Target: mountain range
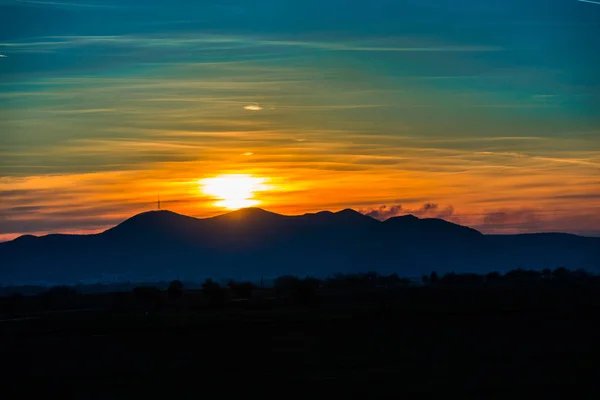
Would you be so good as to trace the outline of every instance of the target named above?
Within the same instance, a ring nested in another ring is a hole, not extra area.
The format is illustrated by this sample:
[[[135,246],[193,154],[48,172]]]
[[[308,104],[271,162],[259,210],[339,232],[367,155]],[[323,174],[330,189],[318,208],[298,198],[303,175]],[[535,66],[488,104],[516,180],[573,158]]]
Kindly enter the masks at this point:
[[[521,267],[535,269],[564,267],[598,272],[600,268],[600,239],[560,233],[505,235],[485,235],[475,229],[434,218],[421,219],[412,215],[399,216],[380,221],[350,209],[337,212],[326,211],[295,216],[286,216],[255,208],[247,208],[214,217],[199,219],[167,211],[150,211],[136,215],[101,233],[89,235],[73,235],[53,234],[39,237],[27,235],[0,244],[0,282],[5,285],[37,283],[56,284],[170,280],[176,278],[197,281],[207,278],[257,279],[291,274],[324,277],[339,273],[375,271],[417,277],[425,273],[504,271]]]

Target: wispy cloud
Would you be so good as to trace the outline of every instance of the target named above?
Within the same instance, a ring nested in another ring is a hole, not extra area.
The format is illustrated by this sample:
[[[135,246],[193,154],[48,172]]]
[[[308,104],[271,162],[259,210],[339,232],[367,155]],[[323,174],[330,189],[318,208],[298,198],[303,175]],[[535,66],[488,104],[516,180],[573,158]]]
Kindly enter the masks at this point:
[[[37,48],[56,49],[95,45],[144,48],[151,47],[160,47],[176,49],[186,49],[203,47],[214,50],[221,49],[235,49],[259,47],[300,48],[316,50],[360,52],[485,52],[502,51],[501,47],[493,46],[451,45],[440,46],[436,45],[420,46],[382,46],[375,43],[366,45],[350,42],[304,41],[287,40],[283,39],[277,40],[258,37],[197,34],[193,35],[181,35],[173,34],[168,36],[140,35],[94,36],[48,36],[25,41],[20,41],[0,43],[0,46],[7,46],[26,49]],[[398,42],[407,42],[406,38],[399,38]]]
[[[45,1],[23,0],[15,0],[16,2],[26,4],[45,6],[52,6],[71,7],[94,8],[122,8],[115,5],[91,4],[87,3],[69,2],[61,2]]]
[[[577,0],[580,2],[595,4],[600,5],[600,2],[589,0]]]
[[[501,152],[483,151],[476,154],[491,156],[513,157],[518,158],[529,158],[538,160],[543,161],[547,161],[557,163],[571,164],[594,167],[600,167],[600,162],[593,161],[593,159],[573,158],[561,157],[556,157],[533,155],[528,154],[519,152]],[[591,154],[597,156],[597,153],[593,153]]]

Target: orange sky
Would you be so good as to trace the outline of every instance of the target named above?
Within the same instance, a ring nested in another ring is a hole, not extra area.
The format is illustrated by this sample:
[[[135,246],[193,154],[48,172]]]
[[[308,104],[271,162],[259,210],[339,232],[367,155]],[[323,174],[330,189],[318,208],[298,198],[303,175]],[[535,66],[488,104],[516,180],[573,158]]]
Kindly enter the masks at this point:
[[[63,28],[72,34],[34,23],[13,34],[0,34],[0,154],[0,241],[29,233],[102,231],[134,214],[155,208],[156,194],[160,191],[163,208],[200,218],[228,211],[213,204],[218,200],[200,190],[199,180],[227,174],[247,174],[268,180],[270,188],[254,195],[259,207],[286,214],[354,208],[381,218],[410,212],[422,217],[441,217],[491,233],[558,231],[600,236],[600,83],[593,45],[584,40],[598,28],[586,11],[573,7],[561,14],[571,25],[556,25],[537,11],[519,26],[512,18],[528,12],[520,3],[497,17],[497,25],[482,23],[478,12],[493,12],[484,8],[466,10],[458,30],[449,18],[432,25],[409,24],[422,10],[412,7],[388,21],[379,14],[349,13],[344,18],[363,18],[365,23],[334,29],[338,20],[313,21],[321,25],[296,32],[293,25],[278,25],[255,32],[228,22],[229,14],[215,14],[214,18],[224,18],[221,30],[203,30],[208,22],[188,24],[185,29],[165,25],[129,25],[136,17],[111,21],[111,33],[102,34],[86,30],[96,14],[84,9]],[[46,12],[65,12],[48,4]],[[36,6],[21,10],[25,19]],[[409,21],[403,25],[396,20],[406,15]],[[522,28],[517,38],[506,34]],[[383,31],[367,29],[370,22]],[[564,33],[561,40],[553,39],[556,32]],[[153,16],[161,24],[162,12]]]

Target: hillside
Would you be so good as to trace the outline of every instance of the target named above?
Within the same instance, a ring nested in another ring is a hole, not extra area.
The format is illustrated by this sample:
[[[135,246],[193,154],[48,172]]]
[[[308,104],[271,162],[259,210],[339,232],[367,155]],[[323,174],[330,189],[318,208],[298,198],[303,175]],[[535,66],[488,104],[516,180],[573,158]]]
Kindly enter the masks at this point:
[[[539,269],[561,267],[598,270],[600,265],[600,239],[566,234],[500,235],[484,235],[476,230],[439,219],[421,219],[414,216],[394,217],[382,222],[349,209],[333,213],[327,211],[296,216],[284,216],[257,208],[248,208],[210,218],[199,219],[167,211],[152,211],[139,214],[104,232],[92,235],[64,235],[56,234],[39,237],[28,235],[0,244],[0,278],[5,285],[38,282],[53,284],[77,282],[163,280],[176,278],[198,280],[206,277],[248,279],[289,274],[325,276],[338,272],[352,272],[374,270],[384,273],[397,272],[405,276],[419,276],[430,271],[483,272],[494,270],[504,271],[518,267]]]

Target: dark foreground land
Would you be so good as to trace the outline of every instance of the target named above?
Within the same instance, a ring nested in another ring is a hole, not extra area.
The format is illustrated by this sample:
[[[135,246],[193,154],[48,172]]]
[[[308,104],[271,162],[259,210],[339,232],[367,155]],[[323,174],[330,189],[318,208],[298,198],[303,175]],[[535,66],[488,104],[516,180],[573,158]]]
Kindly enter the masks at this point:
[[[538,287],[423,287],[343,293],[323,293],[304,303],[263,301],[233,303],[220,309],[167,306],[157,309],[130,308],[47,313],[3,321],[0,325],[4,393],[22,397],[30,390],[56,398],[203,398],[216,395],[229,398],[233,396],[295,398],[304,395],[316,398],[345,396],[365,398],[433,395],[481,398],[507,398],[522,394],[555,398],[559,395],[586,399],[597,391],[600,327],[600,296],[597,285],[565,285]]]

